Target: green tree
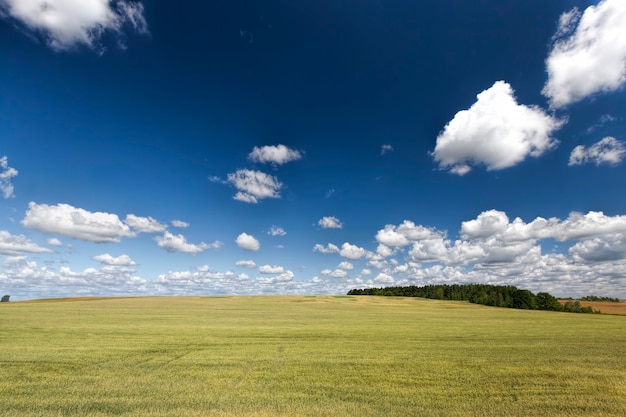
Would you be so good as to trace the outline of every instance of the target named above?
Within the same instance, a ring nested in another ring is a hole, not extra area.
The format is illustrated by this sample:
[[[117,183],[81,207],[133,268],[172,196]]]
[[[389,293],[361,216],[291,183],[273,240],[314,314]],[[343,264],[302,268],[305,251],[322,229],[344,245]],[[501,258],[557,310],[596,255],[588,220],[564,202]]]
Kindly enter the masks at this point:
[[[563,311],[563,306],[558,300],[558,299],[546,292],[541,292],[536,295],[537,309],[542,310],[559,311]]]
[[[9,302],[10,296],[11,295],[4,295],[1,300],[0,302]]]

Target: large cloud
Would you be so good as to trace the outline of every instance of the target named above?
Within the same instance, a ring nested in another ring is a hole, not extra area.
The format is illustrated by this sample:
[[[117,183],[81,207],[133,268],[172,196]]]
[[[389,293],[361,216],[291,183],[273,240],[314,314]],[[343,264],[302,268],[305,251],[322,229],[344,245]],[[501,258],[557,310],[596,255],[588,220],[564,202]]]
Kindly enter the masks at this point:
[[[529,156],[538,157],[556,145],[557,141],[551,137],[552,133],[561,126],[562,122],[550,116],[538,107],[518,104],[511,86],[503,81],[496,81],[493,86],[477,95],[477,101],[469,109],[458,112],[438,136],[435,149],[432,154],[439,167],[462,176],[471,170],[471,165],[484,164],[488,170],[499,170],[517,165]]]
[[[0,158],[0,191],[5,199],[10,198],[14,196],[14,188],[11,179],[18,175],[18,171],[13,168],[8,166],[8,159],[5,155]]]
[[[550,101],[552,107],[557,108],[569,105],[595,93],[616,90],[626,83],[626,2],[622,0],[603,0],[596,6],[590,6],[581,14],[576,8],[561,16],[553,47],[546,61],[548,76],[548,80],[542,92]]]
[[[277,178],[259,171],[255,171],[246,169],[242,169],[228,175],[228,182],[235,186],[239,190],[233,198],[236,200],[251,203],[258,203],[259,200],[267,198],[280,198],[279,192],[282,187],[282,183],[278,182]]]
[[[598,166],[604,164],[614,166],[621,163],[626,153],[626,147],[623,142],[611,137],[606,137],[588,148],[582,145],[576,146],[570,154],[569,165],[579,165],[589,163],[593,163]]]
[[[124,224],[117,215],[103,212],[92,212],[66,204],[50,205],[31,202],[22,223],[25,227],[45,233],[62,235],[77,239],[98,243],[113,242],[119,242],[122,238],[135,236],[128,225]]]
[[[3,11],[32,31],[43,36],[51,48],[59,51],[71,49],[78,45],[82,45],[96,49],[101,49],[100,43],[102,35],[107,32],[116,34],[120,43],[123,38],[123,28],[128,27],[135,31],[144,34],[148,32],[147,24],[143,15],[143,6],[141,2],[120,0],[0,0],[0,17]]]
[[[301,159],[302,155],[299,151],[291,149],[281,144],[274,146],[254,147],[248,157],[251,161],[263,163],[271,163],[281,165],[293,161]]]

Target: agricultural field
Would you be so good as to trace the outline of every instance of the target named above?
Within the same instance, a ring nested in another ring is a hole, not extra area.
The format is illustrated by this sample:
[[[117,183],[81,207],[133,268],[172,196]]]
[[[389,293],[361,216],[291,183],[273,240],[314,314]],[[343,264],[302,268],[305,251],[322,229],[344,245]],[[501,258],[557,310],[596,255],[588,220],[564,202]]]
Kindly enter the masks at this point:
[[[626,317],[614,315],[561,313],[497,308],[450,301],[387,297],[280,297],[174,297],[94,299],[8,303],[0,304],[0,416],[183,416],[576,416],[626,416]]]
[[[584,307],[588,306],[592,307],[594,311],[599,311],[604,314],[611,314],[626,315],[626,301],[615,302],[599,301],[580,301],[580,304]]]

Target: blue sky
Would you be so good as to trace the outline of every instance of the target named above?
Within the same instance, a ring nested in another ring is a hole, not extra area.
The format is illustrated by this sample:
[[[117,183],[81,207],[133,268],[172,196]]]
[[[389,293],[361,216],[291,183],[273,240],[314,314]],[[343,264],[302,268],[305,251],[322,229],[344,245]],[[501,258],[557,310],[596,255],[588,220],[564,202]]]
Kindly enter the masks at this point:
[[[477,282],[511,285],[561,296],[606,295],[626,298],[626,99],[626,4],[621,0],[585,1],[466,2],[350,1],[283,2],[270,1],[190,2],[67,0],[0,0],[0,291],[16,299],[88,295],[289,294],[343,294],[351,288]]]

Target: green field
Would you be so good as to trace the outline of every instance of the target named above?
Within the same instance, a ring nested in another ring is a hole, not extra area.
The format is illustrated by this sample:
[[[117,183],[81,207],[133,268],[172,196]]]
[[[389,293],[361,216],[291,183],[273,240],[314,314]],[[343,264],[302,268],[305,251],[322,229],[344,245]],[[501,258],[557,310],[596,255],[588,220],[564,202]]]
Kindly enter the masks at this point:
[[[626,317],[502,309],[457,302],[385,297],[175,297],[109,299],[54,302],[3,303],[0,307],[0,416],[458,416],[626,416]]]

